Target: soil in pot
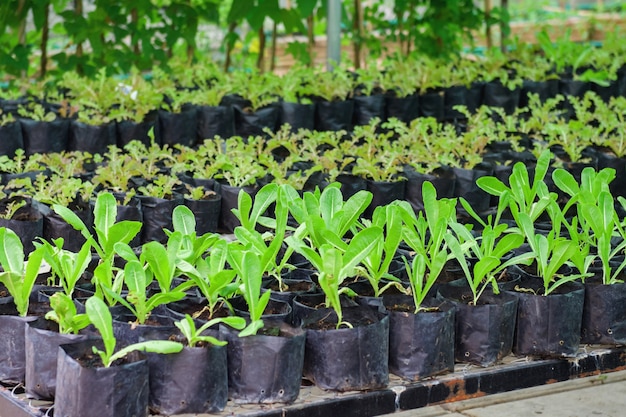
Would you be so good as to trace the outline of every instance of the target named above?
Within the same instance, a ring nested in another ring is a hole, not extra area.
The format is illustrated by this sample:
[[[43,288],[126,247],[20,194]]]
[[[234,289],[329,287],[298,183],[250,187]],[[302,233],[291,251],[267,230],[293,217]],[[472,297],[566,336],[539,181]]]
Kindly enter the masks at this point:
[[[322,389],[341,391],[379,389],[385,387],[389,380],[388,368],[389,348],[389,317],[366,306],[343,308],[343,320],[352,324],[353,328],[336,328],[337,317],[333,309],[320,309],[308,316],[303,325],[307,332],[303,376]]]
[[[414,381],[427,377],[453,371],[454,367],[454,336],[455,332],[454,307],[452,303],[434,299],[427,299],[423,304],[424,310],[416,313],[412,296],[398,295],[383,295],[383,303],[389,314],[389,331],[390,335],[389,350],[389,368],[390,372],[403,378]]]

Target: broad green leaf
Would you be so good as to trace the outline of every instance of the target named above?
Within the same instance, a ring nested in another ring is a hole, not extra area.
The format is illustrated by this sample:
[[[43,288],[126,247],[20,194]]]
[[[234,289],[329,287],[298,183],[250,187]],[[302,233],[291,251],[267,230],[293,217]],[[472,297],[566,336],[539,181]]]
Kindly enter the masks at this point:
[[[133,221],[121,221],[111,226],[108,230],[108,234],[106,242],[99,241],[106,256],[113,256],[115,244],[119,242],[129,244],[140,231],[142,226],[141,222]]]
[[[253,227],[257,224],[259,219],[267,210],[271,204],[275,202],[277,197],[278,191],[278,184],[274,183],[269,183],[261,188],[255,195],[254,202],[250,216],[250,224],[246,227]]]
[[[87,227],[81,219],[71,210],[66,207],[59,205],[53,205],[53,210],[75,229],[81,232],[81,234],[87,238],[92,237]]]
[[[113,331],[111,314],[105,303],[97,297],[93,296],[86,301],[85,306],[86,313],[90,321],[96,328],[99,332],[102,338],[107,356],[110,358],[115,349],[116,341]]]
[[[334,187],[325,189],[322,193],[319,201],[321,218],[325,221],[327,225],[331,225],[337,214],[341,209],[343,205],[343,197],[339,189]]]
[[[499,179],[491,176],[484,176],[477,179],[476,182],[479,188],[488,193],[495,196],[500,196],[509,189]]]
[[[383,233],[382,229],[375,227],[362,230],[355,235],[351,240],[349,245],[343,256],[344,257],[344,261],[341,275],[346,277],[352,275],[354,269],[378,243],[379,240],[383,238]]]
[[[183,349],[183,345],[181,343],[167,340],[151,340],[130,345],[120,350],[111,356],[108,363],[104,366],[109,366],[117,360],[123,358],[131,352],[138,351],[162,354],[167,354],[178,353]]]
[[[146,273],[142,265],[139,261],[133,260],[128,262],[127,262],[124,268],[125,282],[129,290],[130,291],[139,294],[145,294],[147,289],[148,283],[146,279]]]
[[[556,168],[552,174],[552,177],[555,184],[559,189],[567,194],[572,197],[579,193],[580,191],[579,185],[571,173],[561,168]]]
[[[117,203],[115,197],[109,193],[100,193],[97,198],[94,209],[94,226],[99,235],[99,240],[102,246],[103,242],[100,237],[100,233],[104,237],[106,242],[109,238],[109,232],[111,228],[115,223],[117,214]]]
[[[179,205],[174,208],[172,215],[172,222],[174,229],[174,231],[178,231],[187,236],[191,235],[195,235],[196,231],[196,222],[195,217],[192,211],[187,207],[183,205]]]
[[[5,271],[21,274],[24,268],[24,255],[23,246],[20,239],[13,230],[2,227],[0,229],[0,242],[1,246],[0,251],[0,264]]]

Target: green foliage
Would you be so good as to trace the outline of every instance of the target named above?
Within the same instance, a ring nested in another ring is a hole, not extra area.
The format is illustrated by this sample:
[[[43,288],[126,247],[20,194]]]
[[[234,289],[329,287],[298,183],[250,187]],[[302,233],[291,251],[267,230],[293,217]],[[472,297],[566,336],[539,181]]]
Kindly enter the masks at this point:
[[[171,341],[153,340],[132,344],[121,349],[116,352],[116,347],[117,341],[113,332],[112,317],[107,305],[100,299],[96,297],[90,297],[86,302],[86,314],[89,319],[90,323],[94,325],[101,335],[104,345],[104,350],[100,350],[95,346],[92,347],[93,353],[97,354],[101,359],[104,366],[109,368],[116,361],[122,359],[132,352],[139,351],[165,354],[176,353],[181,351],[184,346],[180,343]]]
[[[41,266],[43,258],[43,248],[39,247],[29,254],[28,260],[25,262],[23,246],[18,236],[12,230],[2,227],[0,229],[0,264],[3,270],[0,274],[0,282],[3,283],[13,298],[14,303],[20,316],[26,316],[29,305],[29,299]]]
[[[246,325],[245,319],[241,317],[235,317],[237,316],[212,319],[203,324],[200,328],[196,328],[195,321],[187,314],[184,319],[175,322],[175,324],[187,341],[188,347],[196,347],[199,342],[209,343],[210,345],[223,346],[227,344],[227,342],[218,340],[214,337],[202,334],[208,329],[222,323],[239,330],[243,330]]]

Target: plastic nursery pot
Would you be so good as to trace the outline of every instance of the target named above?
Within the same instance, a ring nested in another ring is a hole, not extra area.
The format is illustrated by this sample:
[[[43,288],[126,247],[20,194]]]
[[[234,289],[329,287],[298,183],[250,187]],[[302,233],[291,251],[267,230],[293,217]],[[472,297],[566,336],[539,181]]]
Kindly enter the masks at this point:
[[[280,109],[278,127],[288,124],[293,132],[301,129],[313,130],[315,126],[315,103],[308,104],[282,101],[279,103]]]
[[[57,119],[51,122],[47,122],[25,119],[21,119],[20,122],[22,127],[22,131],[24,144],[24,149],[27,157],[37,153],[62,152],[67,150],[70,119]]]
[[[79,231],[74,228],[48,206],[33,200],[33,206],[37,208],[41,213],[43,217],[43,238],[48,241],[62,237],[64,240],[64,248],[71,251],[78,252],[86,240],[84,236]],[[93,213],[86,202],[81,204],[73,207],[68,207],[90,228],[93,221]]]
[[[306,320],[308,316],[312,314],[319,309],[325,307],[325,294],[318,292],[312,293],[300,294],[295,297],[292,301],[293,316],[292,320],[295,326],[299,326]],[[353,307],[359,304],[350,298],[343,296],[340,299],[342,307]]]
[[[511,353],[512,349],[518,300],[515,295],[507,293],[494,294],[486,290],[479,299],[478,305],[467,304],[471,301],[471,292],[464,287],[446,284],[439,287],[438,292],[440,296],[453,302],[456,308],[455,317],[456,324],[455,335],[455,356],[457,361],[473,363],[482,366],[489,366],[494,364]]]
[[[236,216],[232,213],[231,209],[237,208],[239,191],[242,189],[253,197],[253,199],[258,187],[237,187],[224,184],[220,184],[220,193],[222,197],[220,217],[219,220],[219,228],[228,233],[232,233],[236,227],[240,225],[240,223]]]
[[[92,154],[102,154],[107,153],[109,145],[117,145],[117,133],[115,124],[111,123],[100,125],[91,125],[80,122],[76,120],[72,120],[69,132],[68,151],[83,151]]]
[[[383,295],[383,303],[389,313],[389,372],[409,380],[415,380],[447,372],[454,371],[454,358],[455,310],[452,303],[434,299],[426,299],[422,305],[428,309],[416,313],[412,296],[398,295]]]
[[[585,291],[581,333],[581,343],[586,344],[626,344],[626,310],[624,307],[626,304],[626,283],[617,283],[609,285],[604,285],[598,280],[587,278],[584,283]]]
[[[374,181],[367,179],[367,190],[372,193],[372,201],[363,214],[370,219],[376,207],[387,205],[396,200],[404,200],[405,196],[405,187],[406,181]]]
[[[398,97],[393,93],[387,93],[385,96],[385,109],[386,119],[394,117],[405,123],[407,123],[419,117],[419,97],[416,95],[409,95],[405,97]]]
[[[14,306],[12,297],[7,297],[0,300],[0,329],[2,329],[2,334],[0,338],[0,381],[5,383],[14,384],[24,383],[25,379],[25,329],[26,323],[36,320],[36,316],[28,316],[24,317],[18,316]]]
[[[543,104],[547,99],[555,97],[559,91],[559,83],[558,79],[549,79],[551,80],[540,81],[524,80],[521,89],[520,94],[519,107],[527,107],[529,102],[529,94],[538,94],[539,99]]]
[[[343,320],[352,324],[354,328],[344,328],[336,329],[337,317],[332,309],[320,309],[308,316],[303,325],[306,330],[306,345],[303,375],[321,389],[341,391],[377,389],[385,387],[389,380],[388,360],[389,356],[389,317],[366,306],[343,308]]]
[[[14,158],[16,149],[24,149],[24,144],[21,125],[18,121],[15,121],[0,127],[0,155],[6,155],[10,158]]]
[[[300,328],[296,328],[283,323],[278,326],[270,327],[266,325],[257,335],[245,337],[239,337],[238,332],[224,326],[220,326],[220,332],[228,342],[227,349],[228,355],[228,376],[229,396],[235,403],[291,403],[298,397],[301,382],[305,343],[305,332]]]
[[[218,136],[225,138],[231,137],[235,135],[234,112],[232,106],[197,106],[197,125],[196,136],[199,143],[201,143],[206,139],[212,139]]]
[[[575,356],[579,348],[585,288],[581,283],[573,282],[563,284],[547,296],[543,295],[543,280],[522,277],[516,294],[519,299],[516,334],[513,350],[516,355],[550,357]]]
[[[355,95],[353,98],[354,102],[353,117],[353,125],[366,125],[374,118],[382,119],[385,115],[385,96],[381,94],[375,94],[371,95]]]
[[[161,144],[160,133],[160,127],[158,121],[158,111],[152,111],[146,115],[143,121],[138,123],[128,120],[122,120],[117,123],[117,146],[122,148],[130,142],[134,140],[138,140],[146,146],[150,146],[151,140],[148,134],[151,128],[153,130],[155,144]]]
[[[466,86],[462,85],[456,85],[445,88],[444,99],[444,118],[446,121],[450,121],[466,117],[453,107],[457,106],[466,106],[467,100],[467,93],[469,90]]]
[[[277,104],[271,104],[252,112],[249,111],[245,108],[243,109],[237,106],[233,106],[235,121],[235,134],[245,138],[258,135],[264,136],[268,135],[264,131],[266,128],[273,132],[276,130],[279,116],[279,108]]]
[[[424,210],[424,205],[422,193],[422,186],[425,181],[431,182],[436,190],[438,198],[452,198],[454,195],[456,178],[454,172],[449,167],[439,167],[431,174],[424,174],[406,169],[404,173],[407,179],[405,183],[405,200],[409,202],[415,211],[419,211]]]
[[[87,335],[63,334],[59,333],[56,324],[41,317],[36,320],[27,323],[25,337],[25,388],[27,396],[31,398],[49,400],[55,397],[56,387],[57,361],[57,353],[59,345],[65,345],[80,342],[87,339]]]
[[[521,89],[518,87],[512,90],[505,86],[499,81],[494,81],[485,83],[483,91],[483,104],[490,107],[498,107],[503,108],[506,114],[512,114],[518,106],[519,102]]]
[[[287,302],[270,298],[270,299],[261,317],[263,319],[275,323],[282,322],[287,323],[291,323],[292,317],[292,309],[289,303]],[[250,317],[247,304],[244,298],[240,296],[229,299],[236,315],[246,318]]]
[[[444,91],[440,89],[436,89],[432,90],[429,90],[419,95],[419,101],[420,117],[432,117],[440,122],[444,120],[445,113],[444,112]]]
[[[481,177],[486,176],[491,174],[491,169],[486,167],[477,167],[473,169],[468,169],[453,167],[452,169],[455,175],[455,193],[454,197],[461,197],[465,198],[474,210],[479,214],[489,209],[490,195],[481,189],[476,184],[476,180]]]
[[[265,281],[263,287],[272,291],[270,298],[279,301],[284,302],[291,306],[293,299],[298,295],[315,293],[319,287],[308,277],[308,279],[304,278],[300,279],[287,278],[283,278],[282,281],[283,286],[281,287],[277,279],[275,278]]]
[[[352,131],[352,120],[354,109],[354,101],[350,99],[347,100],[333,101],[320,101],[316,102],[315,111],[315,130],[322,131],[337,131],[341,130]]]
[[[43,287],[40,285],[35,285],[29,297],[29,306],[26,316],[19,316],[13,301],[13,297],[9,296],[0,297],[0,329],[3,333],[0,337],[0,381],[12,384],[24,383],[25,379],[25,335],[27,323],[34,321],[43,316],[51,309],[45,297],[39,292]]]
[[[181,112],[176,113],[160,110],[158,119],[160,124],[161,144],[172,146],[179,144],[189,147],[193,147],[196,143],[197,131],[197,119],[195,106],[184,106]]]
[[[222,198],[220,194],[213,194],[209,198],[201,200],[196,200],[185,198],[183,203],[193,212],[196,222],[196,232],[198,236],[211,232],[216,232],[218,227]]]
[[[40,212],[29,203],[19,209],[18,209],[12,219],[0,219],[0,227],[5,227],[14,231],[19,237],[24,249],[24,253],[28,254],[35,249],[33,242],[39,237],[43,237],[43,218]],[[0,202],[0,207],[3,205]]]
[[[120,363],[107,368],[98,365],[99,357],[93,353],[92,346],[99,345],[99,349],[103,349],[102,342],[98,340],[91,340],[68,345],[62,345],[58,351],[57,364],[57,386],[54,411],[56,417],[143,417],[148,415],[149,383],[149,368],[144,356],[138,352],[132,352]]]
[[[228,400],[228,388],[227,355],[226,346],[199,346],[197,347],[186,347],[180,352],[172,354],[150,354],[148,360],[150,368],[150,410],[161,415],[215,413],[223,410]]]
[[[125,344],[132,344],[150,340],[166,340],[173,334],[179,334],[177,327],[173,324],[174,318],[165,315],[153,312],[145,324],[136,324],[136,317],[123,311],[121,312],[112,311],[113,321],[113,329],[116,339]]]
[[[175,207],[183,203],[182,197],[177,197],[170,200],[148,196],[137,195],[137,198],[141,201],[141,205],[143,214],[143,222],[141,232],[141,244],[151,241],[162,241],[166,239],[166,235],[164,229],[172,230],[172,213]]]

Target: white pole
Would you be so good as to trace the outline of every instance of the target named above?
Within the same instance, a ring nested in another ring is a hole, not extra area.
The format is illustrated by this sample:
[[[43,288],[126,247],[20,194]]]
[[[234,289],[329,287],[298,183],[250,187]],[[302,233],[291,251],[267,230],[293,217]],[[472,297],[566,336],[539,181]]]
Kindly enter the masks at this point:
[[[327,21],[327,68],[330,72],[334,67],[340,63],[341,53],[341,0],[328,0]]]

